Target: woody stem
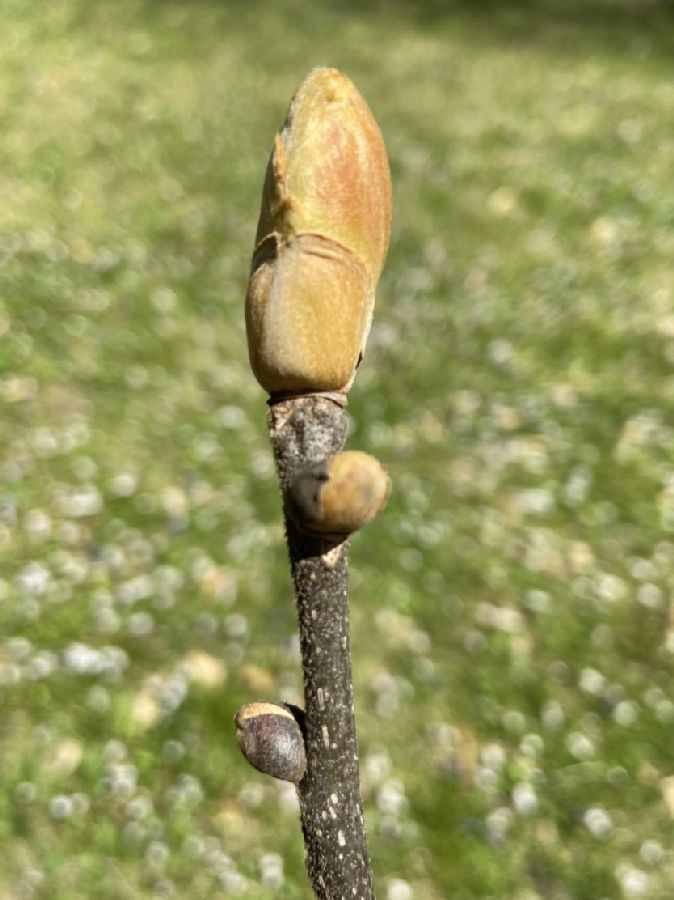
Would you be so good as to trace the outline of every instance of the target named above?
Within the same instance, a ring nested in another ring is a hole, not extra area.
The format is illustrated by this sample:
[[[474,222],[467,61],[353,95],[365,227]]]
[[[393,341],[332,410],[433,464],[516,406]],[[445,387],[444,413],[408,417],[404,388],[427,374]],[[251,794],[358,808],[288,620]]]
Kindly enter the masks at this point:
[[[330,542],[302,533],[286,515],[286,533],[297,606],[304,685],[307,772],[297,786],[306,853],[307,868],[316,897],[323,900],[373,900],[374,893],[363,820],[360,792],[349,640],[348,581],[348,541]],[[343,407],[325,396],[295,396],[271,404],[268,421],[269,431],[282,490],[284,495],[295,476],[308,466],[342,451],[349,419]]]

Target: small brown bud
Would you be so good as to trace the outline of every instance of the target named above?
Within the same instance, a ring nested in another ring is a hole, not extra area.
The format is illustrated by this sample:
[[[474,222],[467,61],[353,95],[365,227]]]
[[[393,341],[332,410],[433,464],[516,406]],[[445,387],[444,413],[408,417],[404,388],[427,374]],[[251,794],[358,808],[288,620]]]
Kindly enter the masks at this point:
[[[390,479],[386,470],[375,457],[360,451],[347,451],[309,467],[297,477],[291,485],[286,498],[287,511],[294,521],[306,531],[340,539],[357,530],[372,519],[386,504],[390,491]]]
[[[306,758],[303,733],[298,718],[302,712],[284,704],[261,701],[245,705],[237,713],[235,719],[237,741],[244,756],[253,767],[266,774],[278,779],[295,783],[300,781],[306,770]]]
[[[312,71],[294,94],[284,126],[276,138],[266,176],[246,304],[246,322],[251,366],[258,381],[268,392],[345,391],[350,387],[370,329],[375,291],[388,246],[391,221],[391,187],[387,156],[381,133],[367,105],[351,81],[336,69],[323,68]]]

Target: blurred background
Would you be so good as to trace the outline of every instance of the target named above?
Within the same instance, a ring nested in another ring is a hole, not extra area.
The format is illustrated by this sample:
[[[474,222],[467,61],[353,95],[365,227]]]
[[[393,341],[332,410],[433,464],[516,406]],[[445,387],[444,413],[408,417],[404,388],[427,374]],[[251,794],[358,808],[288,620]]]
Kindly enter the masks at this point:
[[[337,65],[354,80],[375,113],[389,147],[395,194],[394,233],[366,358],[351,394],[352,447],[372,452],[390,468],[395,489],[386,512],[352,541],[352,615],[355,686],[366,818],[378,891],[382,900],[671,898],[674,894],[674,427],[674,201],[672,191],[674,17],[665,2],[446,2],[55,0],[47,5],[6,0],[0,5],[0,647],[0,898],[309,898],[293,789],[254,773],[238,753],[231,718],[241,702],[262,698],[301,699],[296,628],[262,393],[248,370],[242,306],[264,169],[291,94],[314,64]]]

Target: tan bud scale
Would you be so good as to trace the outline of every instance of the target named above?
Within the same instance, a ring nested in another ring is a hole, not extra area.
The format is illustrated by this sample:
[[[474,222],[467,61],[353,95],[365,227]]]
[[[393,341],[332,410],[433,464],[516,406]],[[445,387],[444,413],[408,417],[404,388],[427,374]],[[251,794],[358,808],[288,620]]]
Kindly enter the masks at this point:
[[[268,392],[345,391],[350,387],[368,335],[374,306],[374,294],[389,243],[391,220],[391,182],[385,147],[378,125],[353,83],[335,68],[313,70],[294,95],[283,128],[276,138],[267,171],[246,302],[246,323],[251,366],[258,381]]]
[[[390,479],[386,470],[375,457],[360,451],[346,451],[320,463],[311,466],[298,476],[289,489],[286,502],[288,512],[295,522],[306,531],[341,538],[359,529],[373,518],[386,504],[390,491]]]

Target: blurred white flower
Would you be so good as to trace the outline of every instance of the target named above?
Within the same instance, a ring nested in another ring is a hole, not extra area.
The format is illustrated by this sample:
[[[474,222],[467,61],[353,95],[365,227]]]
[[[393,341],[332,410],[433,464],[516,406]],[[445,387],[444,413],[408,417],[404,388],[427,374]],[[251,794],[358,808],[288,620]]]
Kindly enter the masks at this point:
[[[496,771],[500,771],[506,763],[507,756],[504,748],[500,743],[492,742],[484,746],[480,753],[480,758],[482,765],[489,769]]]
[[[97,488],[93,485],[89,484],[71,492],[62,499],[61,505],[63,514],[72,518],[83,518],[95,515],[102,510],[102,498]]]
[[[587,693],[594,695],[599,695],[605,684],[606,680],[603,674],[593,668],[588,667],[582,669],[579,678],[579,685],[581,689]]]
[[[26,515],[24,521],[24,528],[30,540],[36,543],[44,541],[49,538],[52,532],[52,521],[49,515],[45,511],[38,509],[32,509]]]
[[[49,802],[49,813],[52,818],[57,821],[61,821],[70,817],[73,813],[73,802],[69,796],[63,794],[53,795]]]
[[[47,592],[52,580],[51,572],[40,562],[33,561],[27,564],[19,573],[16,578],[16,582],[17,586],[22,593],[32,596],[42,596]]]
[[[391,760],[387,751],[382,749],[369,753],[363,763],[363,773],[365,778],[372,784],[378,784],[387,776],[391,769]]]
[[[603,809],[599,807],[591,807],[584,813],[583,820],[584,824],[593,835],[598,838],[607,838],[611,833],[613,829],[613,824],[610,815]]]
[[[625,897],[631,898],[644,896],[647,892],[649,887],[649,876],[642,870],[626,865],[620,865],[616,873],[621,889]]]
[[[239,798],[243,805],[251,809],[259,807],[262,803],[264,799],[264,787],[258,782],[246,782],[239,792]]]
[[[596,750],[594,742],[586,735],[580,732],[571,732],[566,739],[566,745],[569,752],[572,756],[579,760],[584,761],[591,759],[595,756]]]
[[[398,816],[404,813],[407,806],[407,802],[403,783],[397,779],[389,779],[383,783],[378,792],[377,799],[377,805],[381,812],[387,814],[394,816]]]
[[[130,798],[134,793],[136,789],[138,772],[134,765],[118,763],[114,764],[108,766],[106,772],[103,782],[112,795],[123,798]]]
[[[127,630],[128,634],[134,637],[145,637],[153,633],[155,626],[155,622],[152,615],[144,611],[140,611],[132,614],[127,621]]]
[[[414,896],[412,888],[408,882],[399,878],[393,878],[388,881],[387,886],[387,900],[412,900],[413,896]]]
[[[538,799],[534,787],[530,784],[526,782],[522,782],[515,785],[512,792],[513,805],[516,811],[523,815],[532,815],[538,811]]]
[[[530,759],[537,759],[543,751],[545,745],[542,737],[536,733],[527,733],[522,739],[519,746],[519,749],[522,754]]]
[[[647,840],[641,845],[639,853],[642,861],[647,865],[652,866],[656,866],[664,860],[665,856],[665,851],[661,843],[655,840]]]
[[[58,658],[55,653],[48,651],[41,651],[29,660],[27,667],[27,675],[30,680],[38,680],[49,677],[58,667]]]
[[[112,478],[110,482],[110,489],[114,496],[122,499],[131,497],[135,492],[138,485],[138,477],[135,472],[128,470],[119,473]]]
[[[261,881],[264,886],[272,890],[277,890],[281,888],[284,882],[283,863],[283,859],[279,853],[271,852],[263,855],[259,862]]]
[[[163,869],[170,855],[168,847],[163,843],[159,841],[152,841],[148,846],[145,853],[145,861],[149,868],[155,871]]]
[[[623,700],[617,704],[613,712],[613,719],[619,724],[626,727],[635,723],[639,715],[639,710],[635,703],[627,700]]]

